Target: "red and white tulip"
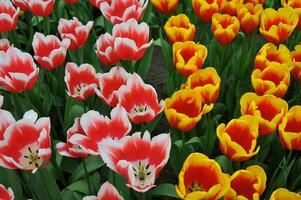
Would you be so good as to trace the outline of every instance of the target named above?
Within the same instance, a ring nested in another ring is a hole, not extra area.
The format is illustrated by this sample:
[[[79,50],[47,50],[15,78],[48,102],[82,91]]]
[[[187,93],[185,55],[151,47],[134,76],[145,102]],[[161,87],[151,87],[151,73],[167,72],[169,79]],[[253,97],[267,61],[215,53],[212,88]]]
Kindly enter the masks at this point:
[[[126,136],[118,141],[108,139],[103,141],[100,145],[100,150],[99,152],[103,161],[105,162],[107,166],[127,179],[128,183],[127,186],[128,186],[139,192],[147,192],[150,188],[155,187],[155,179],[156,177],[166,164],[169,158],[170,151],[171,147],[171,139],[169,134],[161,134],[156,136],[151,140],[149,132],[146,131],[143,136],[140,132],[136,132],[131,136]]]
[[[38,116],[32,109],[24,114],[23,118],[14,123],[10,124],[4,131],[3,138],[0,142],[0,166],[6,168],[11,169],[32,170],[34,173],[40,166],[45,165],[49,162],[51,156],[50,123],[50,119],[45,117],[37,120]]]
[[[60,35],[62,39],[66,38],[70,39],[71,45],[70,43],[69,49],[71,50],[75,50],[83,46],[84,46],[87,41],[88,37],[93,26],[93,21],[89,21],[86,25],[84,25],[75,17],[72,18],[74,19],[69,20],[61,18],[59,21],[58,30]]]
[[[21,11],[26,11],[28,8],[28,6],[25,0],[12,0],[13,4],[17,7],[19,7]]]
[[[9,49],[10,45],[10,44],[9,40],[5,39],[0,39],[0,51],[4,51],[5,52]]]
[[[101,115],[98,111],[91,110],[81,116],[80,120],[80,124],[85,134],[75,134],[68,140],[73,144],[77,145],[86,152],[92,155],[99,155],[99,145],[104,139],[109,138],[119,139],[123,137],[129,133],[131,129],[131,124],[127,116],[127,114],[124,108],[120,106],[118,106],[111,110],[110,116],[111,114],[111,120],[106,116]]]
[[[25,0],[28,6],[28,8],[34,15],[39,16],[49,16],[52,12],[55,4],[55,0]]]
[[[12,92],[21,92],[32,89],[38,78],[39,70],[36,66],[32,57],[29,53],[22,52],[18,49],[14,47],[10,47],[6,52],[0,51],[0,84],[6,89]]]
[[[0,108],[1,108],[3,104],[4,98],[1,94],[0,96]]]
[[[1,23],[0,29],[0,33],[3,32],[7,32],[12,30],[16,28],[18,20],[18,18],[20,10],[19,8],[16,9],[13,5],[10,0],[1,0],[0,3],[0,25]]]
[[[127,81],[127,84],[121,87],[118,92],[118,103],[125,108],[128,114],[131,121],[137,124],[142,123],[147,123],[151,121],[159,114],[163,111],[164,106],[164,102],[162,99],[159,103],[156,91],[151,85],[145,84],[141,78],[138,74],[134,73]]]
[[[0,120],[1,118],[0,123],[0,145],[1,143],[1,142],[4,138],[4,133],[7,128],[12,124],[16,122],[14,118],[10,112],[2,109],[0,109]],[[1,97],[0,104],[0,108],[2,107],[3,101],[3,96],[0,96]]]
[[[143,22],[139,24],[138,23],[135,19],[131,19],[126,22],[122,22],[121,24],[116,24],[113,28],[112,33],[114,40],[114,49],[118,57],[123,60],[137,60],[141,59],[148,48],[152,45],[153,41],[148,42],[149,40],[149,26],[145,23]]]
[[[84,200],[124,200],[122,196],[121,196],[117,190],[112,184],[107,181],[103,184],[98,192],[97,196],[87,196],[82,199]]]
[[[96,42],[96,53],[100,61],[105,65],[112,65],[117,63],[121,60],[120,59],[117,55],[114,49],[114,38],[108,33],[107,33],[100,35],[100,36]]]
[[[126,70],[119,66],[112,68],[108,73],[104,73],[100,75],[99,84],[99,89],[96,94],[100,97],[101,97],[104,102],[111,107],[115,107],[117,105],[118,101],[118,92],[121,86],[126,85],[127,81],[131,75],[130,73],[126,72]]]
[[[0,184],[0,199],[3,200],[13,200],[14,198],[14,194],[12,189],[11,188],[7,188],[7,190],[4,185]]]
[[[52,35],[50,35],[46,36],[41,33],[36,32],[33,38],[32,46],[35,54],[34,57],[36,60],[40,65],[42,67],[48,70],[51,70],[63,64],[64,61],[66,57],[67,50],[70,45],[70,41],[67,37],[61,41],[56,36]]]
[[[100,6],[101,1],[104,1],[102,0],[90,0],[89,1],[91,4],[92,5],[97,8],[98,8],[99,10]]]
[[[77,145],[72,143],[70,140],[71,137],[76,134],[83,134],[84,136],[84,132],[80,124],[80,118],[76,118],[73,125],[67,132],[67,143],[65,143],[61,142],[57,143],[56,148],[59,154],[60,154],[63,156],[75,158],[85,158],[89,156],[89,154],[84,151]]]
[[[97,75],[93,66],[89,64],[83,64],[78,67],[75,63],[70,62],[66,64],[65,75],[65,82],[67,86],[68,92],[67,90],[68,95],[76,99],[77,100],[81,101],[85,100],[96,93],[96,89],[99,83],[99,79]]]
[[[138,22],[141,19],[148,4],[148,0],[122,0],[124,1],[116,0],[100,0],[99,6],[102,13],[111,23],[115,24],[119,24],[119,23],[128,21],[128,20],[133,18],[137,20]]]
[[[78,1],[79,0],[64,0],[65,3],[76,4]]]

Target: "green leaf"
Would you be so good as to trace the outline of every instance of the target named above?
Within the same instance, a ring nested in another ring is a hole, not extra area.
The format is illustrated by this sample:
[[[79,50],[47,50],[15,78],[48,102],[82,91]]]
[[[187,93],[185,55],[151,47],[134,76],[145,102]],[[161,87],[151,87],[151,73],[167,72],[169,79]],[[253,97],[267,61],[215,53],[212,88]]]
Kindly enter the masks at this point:
[[[154,45],[152,45],[152,46],[148,48],[148,49],[141,60],[140,61],[137,69],[137,73],[141,76],[143,80],[145,80],[149,71],[151,64],[152,57],[154,48]]]
[[[149,123],[145,124],[145,125],[142,131],[143,132],[146,130],[148,130],[150,133],[154,130],[161,119],[163,115],[163,113],[160,113],[154,120]]]
[[[32,26],[36,26],[43,21],[43,17],[41,16],[34,16],[34,14],[31,20]]]
[[[102,161],[100,157],[90,157],[85,160],[87,165],[87,169],[89,173],[90,173],[104,166],[105,165],[103,161]],[[78,180],[84,176],[85,176],[85,173],[83,163],[81,163],[75,170],[72,174],[68,182],[70,183],[75,181]]]
[[[6,187],[10,187],[14,192],[15,198],[15,200],[23,200],[24,196],[23,198],[22,188],[20,183],[20,179],[18,175],[18,171],[17,170],[13,170],[9,169],[0,168],[0,184],[2,184]]]
[[[201,140],[200,137],[196,137],[198,136],[194,137],[193,137],[188,140],[185,144],[196,144],[200,145],[201,144]]]
[[[224,172],[225,172],[231,175],[231,173],[232,175],[234,170],[233,169],[232,161],[227,157],[223,155],[221,155],[217,157],[214,159],[218,162],[221,167],[223,171]]]
[[[179,199],[179,197],[176,192],[175,187],[176,186],[168,183],[164,183],[164,184],[159,185],[153,189],[148,192],[147,195],[152,197],[161,196],[165,196],[172,197],[178,199]]]
[[[89,191],[88,184],[86,179],[82,179],[84,180],[80,180],[73,183],[66,188],[66,190],[70,190],[76,192],[74,191],[82,193],[86,195],[89,195]]]

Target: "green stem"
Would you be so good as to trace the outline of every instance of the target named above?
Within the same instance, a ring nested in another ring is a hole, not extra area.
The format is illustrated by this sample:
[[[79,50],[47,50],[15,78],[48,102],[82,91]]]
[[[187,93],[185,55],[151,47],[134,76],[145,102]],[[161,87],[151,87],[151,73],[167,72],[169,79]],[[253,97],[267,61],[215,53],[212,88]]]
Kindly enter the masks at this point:
[[[182,139],[183,147],[184,148],[186,142],[185,135],[186,133],[183,131],[181,131],[181,135]]]
[[[91,194],[92,194],[91,184],[88,172],[86,163],[84,159],[82,159],[85,173],[88,185],[90,195]]]
[[[47,170],[45,169],[39,169],[39,173],[42,180],[42,182],[44,186],[47,193],[48,198],[51,199],[52,199],[51,193],[48,188],[47,186],[47,182],[44,172],[44,170]]]
[[[142,192],[140,194],[140,200],[145,200],[146,198],[145,199],[145,194],[146,193]]]

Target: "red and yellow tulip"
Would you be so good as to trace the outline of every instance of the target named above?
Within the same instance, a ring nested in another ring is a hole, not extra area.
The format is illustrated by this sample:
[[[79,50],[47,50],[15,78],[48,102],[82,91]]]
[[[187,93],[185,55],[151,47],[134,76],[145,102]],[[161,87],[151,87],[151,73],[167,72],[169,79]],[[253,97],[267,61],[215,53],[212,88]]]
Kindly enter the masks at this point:
[[[246,93],[241,97],[240,101],[241,109],[241,114],[244,115],[250,115],[254,116],[257,120],[259,124],[259,134],[262,135],[272,134],[276,129],[284,116],[287,113],[288,109],[288,105],[286,101],[276,97],[272,95],[268,95],[258,96],[254,93],[248,92],[250,93]]]
[[[299,19],[298,26],[297,24],[298,29],[301,29],[301,1],[299,0],[281,0],[281,3],[283,7],[288,7],[292,8],[297,15],[298,15]]]
[[[199,93],[200,93],[203,99],[203,103],[208,105],[216,102],[219,96],[220,92],[220,88],[221,80],[218,74],[214,68],[212,67],[208,67],[204,69],[200,69],[196,71],[188,77],[187,82],[181,87],[184,88],[188,88],[193,89]]]
[[[220,11],[221,5],[222,0],[192,0],[192,6],[196,14],[202,21],[207,22],[211,21],[213,14],[217,13]]]
[[[263,9],[262,5],[260,4],[253,5],[252,3],[247,3],[237,8],[237,16],[240,22],[240,26],[242,30],[246,33],[249,33],[256,29],[259,26],[261,13],[262,13]]]
[[[188,41],[184,42],[177,42],[173,44],[173,61],[176,67],[177,71],[183,75],[184,76],[188,76],[190,75],[202,67],[205,60],[207,56],[208,52],[207,48],[203,45],[194,43],[193,41]]]
[[[178,91],[173,94],[171,98],[167,98],[165,101],[165,105],[164,110],[166,117],[168,121],[171,126],[178,129],[182,131],[189,131],[194,128],[198,121],[202,118],[203,114],[207,113],[212,109],[213,105],[207,106],[209,105],[203,105],[203,100],[201,95],[194,90],[190,89],[184,89]]]
[[[240,28],[239,20],[234,16],[229,16],[231,15],[225,14],[215,13],[212,18],[212,29],[215,39],[219,41],[222,45],[225,45],[231,42],[236,36]]]
[[[299,81],[301,81],[301,44],[295,46],[295,50],[291,52],[293,65],[293,69],[292,69],[291,73],[295,79],[296,78]]]
[[[176,11],[179,1],[180,0],[151,0],[151,2],[154,7],[158,12],[163,13],[172,13]]]
[[[191,23],[190,22],[189,18],[184,14],[178,14],[180,15],[170,17],[169,19],[164,26],[164,29],[166,34],[168,38],[171,43],[174,43],[178,41],[183,41],[181,42],[187,41],[191,41],[194,39],[196,31],[195,27],[196,26]]]
[[[296,27],[298,23],[298,16],[294,11],[293,9],[286,7],[284,8],[279,8],[278,11],[277,11],[272,8],[268,8],[264,10],[261,16],[260,28],[260,32],[265,38],[268,42],[271,42],[277,44],[286,41]]]
[[[264,4],[265,2],[265,0],[245,0],[245,3],[252,3],[253,5],[260,4]]]
[[[234,119],[230,121],[227,125],[223,124],[223,123],[218,126],[216,131],[219,142],[220,149],[222,153],[228,156],[231,160],[236,161],[243,161],[248,160],[259,152],[259,147],[256,148],[258,133],[258,124],[257,120],[253,117],[249,115],[244,115],[238,119]]]
[[[243,0],[222,0],[221,7],[221,9],[222,13],[231,15],[232,16],[237,16],[237,11],[238,7],[239,7],[243,4]]]
[[[251,79],[253,87],[258,95],[271,94],[277,97],[281,98],[285,95],[290,84],[290,72],[288,68],[278,63],[270,63],[264,70],[256,69],[252,72]]]
[[[178,185],[176,186],[176,190],[178,194],[181,199],[190,200],[198,199],[215,200],[220,198],[226,193],[229,188],[229,180],[228,176],[222,172],[221,168],[217,162],[213,159],[209,159],[206,155],[199,153],[192,153],[186,159],[180,172],[178,177],[179,179]]]
[[[254,166],[250,166],[245,169],[236,171],[230,178],[230,189],[226,195],[225,196],[225,200],[259,200],[260,197],[264,191],[266,187],[266,183],[267,177],[265,172],[263,168],[257,165],[252,165]]]
[[[301,106],[297,105],[290,108],[288,112],[284,117],[278,128],[279,132],[280,141],[284,147],[290,150],[301,150]]]
[[[284,188],[279,188],[275,190],[272,194],[269,200],[282,200],[286,199],[293,200],[301,200],[301,195],[297,193],[289,191],[288,189]]]

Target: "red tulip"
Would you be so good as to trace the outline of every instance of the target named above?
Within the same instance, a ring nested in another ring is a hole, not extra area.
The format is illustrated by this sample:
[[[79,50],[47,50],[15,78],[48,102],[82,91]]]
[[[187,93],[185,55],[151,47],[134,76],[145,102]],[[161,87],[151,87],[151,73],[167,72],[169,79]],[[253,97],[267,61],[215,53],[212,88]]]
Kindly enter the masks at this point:
[[[98,196],[87,196],[82,199],[84,200],[124,200],[122,196],[121,196],[116,188],[111,184],[107,181],[101,187],[97,195]]]
[[[28,6],[28,8],[34,15],[39,16],[49,16],[52,12],[55,4],[55,0],[25,0]]]
[[[107,73],[101,74],[100,77],[99,85],[101,90],[97,90],[97,95],[102,98],[102,99],[105,103],[111,107],[115,107],[117,105],[118,101],[118,93],[121,86],[126,85],[128,78],[129,80],[130,75],[124,68],[117,66],[113,68]]]
[[[153,41],[148,42],[149,38],[149,26],[145,23],[143,22],[139,24],[138,23],[135,19],[131,19],[126,22],[119,24],[114,25],[112,32],[113,33],[114,43],[114,49],[118,57],[123,60],[138,60],[142,58],[144,54],[148,47],[150,47]]]
[[[100,35],[100,36],[96,42],[96,49],[97,47],[96,53],[100,61],[105,65],[112,65],[117,63],[121,60],[120,59],[117,55],[114,49],[114,38],[108,33],[107,33]]]
[[[128,21],[128,20],[133,18],[137,20],[139,22],[148,4],[148,0],[122,0],[124,1],[116,0],[100,0],[99,6],[102,13],[105,17],[107,19],[112,23],[115,24],[119,24],[119,23]]]
[[[89,64],[83,64],[78,67],[75,63],[70,62],[66,64],[65,76],[65,80],[67,87],[68,91],[68,95],[76,99],[77,100],[82,101],[86,99],[90,96],[94,94],[99,83],[99,79],[96,73],[94,67]]]
[[[86,25],[84,25],[75,17],[72,18],[74,19],[68,20],[61,18],[59,21],[58,30],[61,37],[62,38],[69,38],[71,43],[69,47],[70,50],[75,50],[83,46],[84,46],[87,41],[89,34],[93,26],[93,21],[89,21]]]
[[[12,124],[15,123],[15,120],[11,113],[8,111],[0,109],[0,120],[1,118],[0,123],[0,141],[3,141],[4,137],[4,133],[7,128]],[[3,96],[1,96],[1,99],[0,106],[1,104],[0,108],[2,106],[3,102]]]
[[[3,200],[13,200],[14,198],[14,194],[11,188],[7,188],[7,189],[3,186],[5,185],[0,184],[0,199]]]
[[[120,106],[118,106],[111,110],[110,116],[111,114],[111,120],[106,116],[100,115],[98,111],[91,110],[81,116],[80,120],[80,124],[83,130],[84,134],[80,133],[76,133],[69,138],[69,140],[72,144],[77,145],[84,151],[92,155],[99,155],[99,144],[106,138],[110,138],[119,139],[123,137],[129,133],[131,129],[131,124],[127,116],[127,114],[124,108]]]
[[[0,83],[3,87],[12,92],[21,92],[32,89],[38,78],[39,70],[36,66],[32,57],[30,54],[22,52],[18,49],[14,47],[10,47],[6,52],[0,51]]]
[[[144,83],[140,76],[135,73],[127,80],[127,84],[121,87],[118,92],[118,100],[119,104],[125,108],[128,114],[131,121],[137,124],[142,123],[147,123],[151,121],[159,114],[163,111],[164,106],[164,102],[162,99],[159,103],[158,100],[156,90],[150,85]]]
[[[0,39],[0,51],[4,51],[5,52],[9,49],[10,45],[10,44],[9,40],[5,39]]]
[[[99,8],[100,8],[100,4],[102,0],[89,0],[89,1],[94,7]]]
[[[10,0],[1,0],[0,3],[0,25],[1,23],[0,29],[0,33],[3,32],[7,32],[12,30],[16,28],[18,20],[18,17],[20,10],[19,8],[16,9],[13,5]]]
[[[132,136],[126,136],[118,141],[110,139],[104,140],[100,145],[100,150],[99,152],[103,160],[109,168],[120,174],[127,179],[128,184],[126,185],[137,191],[142,192],[147,192],[150,188],[155,187],[155,179],[156,177],[166,164],[168,160],[171,147],[171,139],[169,134],[160,134],[151,139],[148,130],[143,135],[139,132],[134,133]]]
[[[20,8],[20,10],[25,11],[28,9],[28,6],[26,2],[24,1],[26,0],[12,0],[12,1],[15,6]]]
[[[78,1],[79,0],[64,0],[65,3],[76,4]]]
[[[65,156],[75,158],[84,158],[89,156],[89,154],[87,153],[77,145],[72,143],[70,140],[71,137],[76,134],[83,134],[84,136],[84,132],[80,124],[80,118],[76,118],[73,125],[67,132],[67,143],[65,143],[61,142],[57,143],[56,148],[59,154],[60,154],[63,156]]]
[[[45,36],[41,33],[36,32],[33,38],[33,42],[32,44],[35,55],[34,57],[41,66],[42,67],[48,70],[51,70],[63,64],[63,63],[65,59],[67,50],[70,44],[70,39],[66,38],[61,41],[56,37],[57,36],[51,35]]]
[[[45,165],[49,162],[51,156],[50,123],[50,118],[41,118],[37,120],[38,116],[32,109],[24,114],[23,118],[14,123],[13,123],[6,128],[3,135],[3,140],[0,141],[0,166],[6,168],[11,169],[32,170],[34,173],[40,166]]]

